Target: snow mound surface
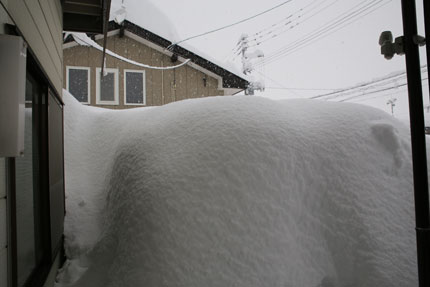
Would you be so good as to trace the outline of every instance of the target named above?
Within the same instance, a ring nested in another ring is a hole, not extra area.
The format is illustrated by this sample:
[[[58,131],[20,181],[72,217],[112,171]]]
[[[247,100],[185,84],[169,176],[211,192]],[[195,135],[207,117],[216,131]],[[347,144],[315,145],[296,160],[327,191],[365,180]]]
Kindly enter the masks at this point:
[[[205,286],[276,287],[417,286],[411,162],[407,128],[381,111],[358,105],[300,100],[278,102],[256,97],[219,97],[182,101],[160,107],[119,111],[105,110],[83,106],[65,91],[66,220],[65,225],[65,246],[68,259],[58,278],[57,286],[154,286],[200,287]]]

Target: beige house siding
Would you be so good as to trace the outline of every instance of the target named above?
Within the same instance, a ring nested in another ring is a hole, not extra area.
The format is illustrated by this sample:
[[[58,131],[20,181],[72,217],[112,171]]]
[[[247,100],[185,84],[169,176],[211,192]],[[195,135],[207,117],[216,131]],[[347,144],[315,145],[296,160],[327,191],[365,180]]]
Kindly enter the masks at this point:
[[[61,5],[59,0],[0,0],[23,35],[26,41],[31,48],[57,93],[61,96],[62,82],[62,15]]]
[[[145,70],[146,86],[146,106],[158,106],[185,99],[206,97],[220,95],[224,95],[224,91],[218,89],[219,85],[218,80],[188,65],[172,70],[161,70],[147,69],[136,66],[107,55],[106,63],[106,67],[118,69],[119,87],[119,105],[98,105],[96,106],[118,109],[138,107],[134,105],[125,105],[124,92],[124,69],[141,70]],[[168,66],[177,65],[181,62],[171,63],[170,57],[137,41],[126,36],[113,35],[108,38],[107,43],[107,49],[134,61],[154,66]],[[81,46],[74,46],[69,48],[65,48],[63,52],[63,76],[65,80],[62,87],[66,88],[67,84],[67,66],[90,67],[90,105],[96,105],[96,68],[101,67],[102,57],[102,53],[94,48]],[[207,78],[205,87],[203,78]],[[97,42],[102,45],[102,39]]]

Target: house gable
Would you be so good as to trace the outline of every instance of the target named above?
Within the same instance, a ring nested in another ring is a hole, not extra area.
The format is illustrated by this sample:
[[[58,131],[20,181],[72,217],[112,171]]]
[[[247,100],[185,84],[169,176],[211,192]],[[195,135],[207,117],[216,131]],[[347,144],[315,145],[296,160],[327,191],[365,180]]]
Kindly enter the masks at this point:
[[[208,60],[178,45],[172,45],[173,43],[135,24],[125,20],[120,26],[112,20],[109,24],[109,30],[112,31],[117,30],[124,31],[128,31],[159,46],[160,47],[186,59],[191,59],[193,63],[223,78],[222,88],[238,89],[242,90],[246,89],[249,83],[244,79]]]
[[[226,94],[222,88],[222,78],[214,73],[210,72],[195,64],[185,65],[176,69],[164,70],[145,69],[120,60],[111,56],[107,55],[106,62],[106,67],[111,68],[118,69],[118,77],[119,105],[110,105],[105,107],[114,108],[125,108],[134,107],[134,105],[126,105],[125,90],[125,70],[140,70],[145,71],[145,91],[146,97],[145,102],[147,106],[155,106],[190,98],[196,98],[222,95]],[[132,33],[125,31],[124,35],[120,36],[119,30],[108,32],[107,48],[115,53],[134,61],[160,67],[175,66],[179,62],[172,62],[171,57],[172,53],[163,49],[147,40],[141,38]],[[88,67],[90,72],[90,104],[96,104],[96,68],[100,68],[102,61],[102,53],[91,47],[80,46],[73,42],[64,45],[64,61],[63,74],[65,79],[63,88],[67,88],[67,67]],[[96,37],[96,41],[101,45],[102,39]],[[182,63],[185,59],[179,56],[178,61]]]

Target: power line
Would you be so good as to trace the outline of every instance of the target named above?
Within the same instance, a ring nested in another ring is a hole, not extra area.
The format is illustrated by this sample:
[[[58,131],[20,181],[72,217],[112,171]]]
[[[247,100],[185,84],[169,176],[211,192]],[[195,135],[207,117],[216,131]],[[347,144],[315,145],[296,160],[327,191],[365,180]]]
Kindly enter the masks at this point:
[[[290,31],[301,24],[302,24],[316,15],[338,2],[340,0],[336,0],[318,11],[300,22],[297,20],[301,20],[303,16],[311,12],[329,0],[324,0],[321,2],[312,2],[304,7],[301,8],[292,13],[288,16],[284,18],[280,21],[257,32],[248,37],[249,41],[252,45],[248,47],[255,47],[261,44],[280,36],[285,33]],[[240,47],[238,42],[235,48],[232,49],[233,56],[231,60],[235,60],[240,54]],[[302,13],[294,18],[293,20],[293,16],[299,13]],[[276,27],[277,26],[282,23],[282,26]],[[311,6],[317,3],[313,8]],[[305,10],[310,7],[310,10]],[[285,26],[289,26],[286,29]],[[284,21],[289,20],[286,22]]]
[[[279,49],[270,55],[265,59],[265,64],[269,64],[273,62],[278,59],[288,55],[313,43],[324,38],[337,31],[380,8],[393,0],[389,0],[384,3],[385,0],[379,0],[368,3],[362,2],[337,17],[326,23],[321,27],[309,33],[303,37]],[[263,65],[262,61],[256,65]],[[369,11],[367,10],[372,9]]]
[[[406,76],[406,71],[400,71],[381,78],[370,81],[363,83],[347,88],[341,89],[337,91],[328,93],[321,95],[311,97],[311,99],[316,99],[321,98],[325,100],[333,100],[339,98],[343,98],[337,101],[341,102],[348,101],[353,99],[360,98],[373,94],[391,90],[406,86],[407,84],[405,74]],[[421,67],[423,75],[424,73],[425,75],[427,66],[424,65]],[[392,86],[386,86],[393,82],[396,83]],[[402,83],[398,83],[399,80]],[[383,88],[375,89],[379,87]]]
[[[335,18],[327,22],[321,27],[320,27],[304,36],[304,37],[293,42],[283,47],[282,47],[273,53],[273,54],[266,58],[272,57],[283,51],[288,48],[294,46],[294,45],[303,41],[307,40],[317,34],[321,33],[323,30],[339,21],[338,17],[339,18],[346,14],[348,11]],[[349,11],[354,9],[362,4],[361,2],[350,9]],[[341,20],[344,18],[340,19]]]
[[[280,7],[289,3],[294,0],[287,0],[271,8],[252,16],[246,18],[228,25],[220,27],[216,29],[189,37],[172,44],[167,47],[167,49],[169,49],[173,46],[189,40],[203,36],[219,31],[226,29],[245,22],[250,20],[267,13]]]
[[[403,94],[408,95],[404,93],[407,92],[407,89],[401,89],[403,90],[393,93],[378,95],[373,97],[361,99],[356,100],[353,102],[360,102],[369,100],[382,97],[390,96],[398,94]],[[428,83],[424,83],[423,86],[423,87],[427,87],[428,85]],[[425,80],[427,79],[423,79],[423,81]]]
[[[326,34],[321,36],[319,36],[311,41],[309,41],[305,44],[299,47],[297,47],[291,51],[287,53],[282,55],[282,57],[285,57],[293,53],[310,45],[322,39],[327,37],[336,32],[351,24],[364,17],[384,6],[388,4],[391,0],[390,1],[383,3],[379,6],[371,10],[364,14],[360,15],[361,17],[356,18],[351,20],[350,22],[346,22],[342,23],[342,25],[337,27],[337,29],[333,30]]]
[[[334,96],[336,97],[344,95],[344,92],[354,90],[372,85],[378,83],[400,77],[400,76],[404,76],[407,72],[399,72],[399,74],[397,74],[383,78],[376,80],[368,82],[363,83],[352,87],[341,89],[338,90],[333,92],[315,96],[310,99],[316,99],[330,96]]]
[[[330,91],[334,91],[338,89],[319,88],[305,88],[287,87],[266,87],[266,89],[270,89],[287,90],[296,90],[313,91],[321,91],[325,90]]]
[[[403,83],[399,83],[400,80],[405,80],[405,75],[401,75],[403,76],[398,76],[393,78],[381,81],[382,82],[375,83],[371,85],[358,88],[354,90],[350,90],[339,94],[330,96],[331,97],[324,98],[324,100],[330,100],[343,97],[349,96],[355,94],[360,93],[364,94],[365,92],[366,91],[381,87],[385,87],[389,84],[394,83],[394,87],[397,87]]]
[[[343,14],[339,18],[326,23],[324,26],[308,34],[303,38],[298,40],[270,55],[266,63],[271,63],[280,58],[284,57],[317,41],[326,37],[350,24],[361,18],[360,16],[364,17],[363,13],[382,2],[384,0],[378,0],[380,1],[368,3],[363,6],[356,9],[355,8],[363,4],[355,5],[352,12]],[[383,6],[382,4],[381,6],[371,10],[368,14]],[[387,4],[388,2],[384,3]]]
[[[407,86],[407,83],[405,83],[394,87],[390,87],[378,90],[363,94],[364,95],[359,95],[350,97],[345,99],[340,100],[339,102],[343,102],[356,98],[361,97],[365,95],[369,95],[372,94],[389,90],[395,89],[400,87]],[[423,78],[422,81],[428,80],[428,78]]]
[[[337,27],[345,21],[349,20],[355,14],[364,8],[368,7],[371,3],[363,4],[367,1],[365,1],[356,5],[347,11],[343,13],[337,17],[327,22],[321,27],[309,33],[304,37],[293,42],[288,45],[283,47],[279,49],[275,52],[267,57],[266,56],[266,60],[271,59],[277,58],[284,53],[289,51],[301,45],[305,44],[319,36],[323,35],[327,32]]]
[[[286,17],[285,17],[279,21],[249,36],[246,38],[250,39],[249,42],[257,41],[258,39],[270,34],[282,27],[292,22],[290,21],[289,21],[281,26],[276,28],[273,27],[275,27],[286,20],[287,20],[293,17],[297,13],[302,11],[308,7],[314,4],[316,2],[311,2],[311,3],[302,8],[298,10],[297,10]],[[232,61],[236,59],[241,53],[241,44],[240,46],[241,41],[238,41],[235,46],[231,51],[233,55],[231,59]],[[225,58],[229,58],[228,54]],[[328,0],[323,0],[323,2],[324,2]],[[268,32],[264,32],[268,30],[270,30]],[[253,47],[257,45],[255,45],[250,46]]]
[[[389,87],[373,91],[359,95],[352,96],[348,98],[337,101],[339,102],[343,102],[348,101],[352,99],[362,97],[368,95],[377,93],[390,90],[399,88],[400,87],[407,86],[407,83],[403,83],[403,84],[393,87]]]
[[[360,102],[369,100],[383,97],[391,96],[404,93],[407,91],[404,89],[401,90],[397,92],[393,93],[380,94],[373,97],[368,98],[364,98],[352,101],[355,103],[356,102]]]
[[[269,26],[257,32],[250,36],[255,36],[259,35],[268,30],[271,30],[278,25],[291,18],[296,14],[308,8],[308,7],[313,5],[313,4],[318,1],[314,1],[304,7],[297,10],[281,20],[281,21],[276,22],[276,23]],[[323,0],[323,2],[327,1],[328,0]]]
[[[293,22],[294,20],[290,21],[286,23],[282,26],[267,33],[260,36],[261,39],[256,39],[252,41],[256,42],[252,45],[250,47],[258,46],[259,45],[282,35],[287,32],[288,32],[309,20],[335,4],[335,3],[339,1],[340,0],[335,0],[317,11],[308,17],[303,19],[301,17],[305,15],[317,8],[319,6],[316,6],[305,12],[297,17],[297,22]],[[269,36],[263,39],[264,35]],[[284,27],[288,25],[287,29]],[[298,20],[302,20],[299,23]],[[276,31],[281,30],[278,32]]]
[[[266,31],[267,30],[272,29],[281,23],[290,18],[307,7],[315,3],[313,2],[311,2],[311,3],[304,7],[292,13],[288,16],[282,19],[278,22],[271,25],[255,33],[248,37],[248,39],[252,39],[249,41],[254,41],[257,39],[256,37]],[[232,49],[232,50],[235,54],[239,49],[240,51],[240,42],[239,40],[236,44],[235,48]],[[322,1],[326,1],[328,0],[324,0]],[[264,35],[266,33],[262,34]]]
[[[291,14],[280,21],[259,31],[255,33],[248,38],[252,39],[249,41],[256,41],[260,38],[266,35],[270,35],[271,34],[278,29],[283,27],[288,24],[292,22],[292,18],[297,14],[301,13],[300,15],[295,18],[299,19],[309,11],[306,12],[305,10],[316,3],[319,4],[318,1],[314,1],[316,2],[312,2],[304,7],[299,9],[292,13]],[[329,0],[323,0],[322,3],[327,1]],[[276,26],[280,26],[281,27],[276,27]]]
[[[363,88],[371,88],[379,85],[376,84],[381,83],[387,81],[395,81],[397,77],[398,79],[400,76],[403,80],[406,73],[406,71],[399,71],[390,74],[386,76],[370,81],[355,85],[354,86],[342,89],[339,89],[336,91],[315,96],[311,97],[311,99],[315,99],[327,97],[326,100],[341,97],[348,95],[348,92],[356,92],[356,90]],[[423,65],[421,68],[423,73],[427,72],[426,71],[427,65]]]

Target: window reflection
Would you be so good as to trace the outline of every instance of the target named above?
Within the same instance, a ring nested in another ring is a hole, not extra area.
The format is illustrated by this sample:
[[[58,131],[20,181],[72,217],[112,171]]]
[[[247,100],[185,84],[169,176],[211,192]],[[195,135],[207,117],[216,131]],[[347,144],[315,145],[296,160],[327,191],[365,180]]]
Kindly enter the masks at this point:
[[[34,238],[34,187],[33,180],[34,168],[38,168],[33,163],[33,111],[31,105],[25,109],[25,129],[24,156],[16,158],[16,213],[17,235],[17,258],[18,286],[23,286],[26,280],[35,267],[36,261],[36,255]],[[34,86],[30,79],[27,79],[26,85],[26,99],[31,100],[34,89]]]
[[[90,103],[89,94],[89,90],[90,72],[89,68],[81,67],[67,67],[68,78],[67,79],[68,87],[68,91],[79,101],[83,103]]]
[[[63,114],[62,105],[56,100],[54,95],[50,93],[49,98],[49,175],[50,197],[50,202],[55,204],[50,204],[51,232],[51,248],[55,253],[60,247],[63,231],[64,205],[64,179],[63,156]]]

